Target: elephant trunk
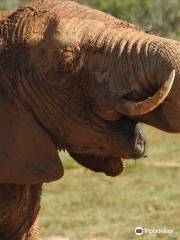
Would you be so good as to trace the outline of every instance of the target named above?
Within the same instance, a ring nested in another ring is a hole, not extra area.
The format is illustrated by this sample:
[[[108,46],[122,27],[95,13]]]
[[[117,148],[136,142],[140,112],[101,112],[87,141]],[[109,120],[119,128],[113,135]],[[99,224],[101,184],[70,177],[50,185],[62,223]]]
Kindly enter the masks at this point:
[[[129,86],[129,93],[124,97],[117,103],[116,110],[122,114],[129,116],[136,116],[143,115],[156,109],[166,98],[169,94],[174,83],[176,72],[178,69],[176,62],[173,61],[177,59],[177,53],[175,53],[173,57],[172,53],[174,49],[171,45],[167,47],[163,41],[165,39],[151,36],[151,43],[149,39],[144,41],[139,40],[135,43],[133,43],[133,47],[128,47],[127,54],[127,65],[130,72],[126,73],[128,79],[130,75]]]
[[[176,133],[180,133],[180,120],[179,116],[180,110],[180,43],[169,39],[157,38],[156,43],[155,41],[154,47],[156,44],[156,49],[155,54],[153,59],[152,57],[151,66],[154,60],[154,77],[151,78],[156,80],[155,84],[153,89],[157,89],[164,84],[166,80],[169,73],[174,69],[175,73],[175,78],[171,90],[163,103],[159,107],[148,113],[136,117],[136,120],[140,121],[160,129],[164,131]]]
[[[165,99],[169,94],[174,83],[175,77],[175,73],[179,71],[177,60],[177,53],[174,46],[177,42],[159,37],[139,31],[123,30],[118,36],[114,37],[114,41],[109,41],[113,46],[109,47],[106,60],[103,60],[103,67],[109,66],[109,70],[104,76],[104,81],[100,80],[103,82],[108,83],[108,88],[104,89],[109,93],[105,93],[106,99],[106,103],[102,106],[102,101],[96,109],[96,112],[108,119],[115,119],[122,115],[131,116],[131,117],[143,115],[156,109]],[[105,41],[106,41],[111,37],[107,36]],[[100,78],[103,78],[102,74]]]

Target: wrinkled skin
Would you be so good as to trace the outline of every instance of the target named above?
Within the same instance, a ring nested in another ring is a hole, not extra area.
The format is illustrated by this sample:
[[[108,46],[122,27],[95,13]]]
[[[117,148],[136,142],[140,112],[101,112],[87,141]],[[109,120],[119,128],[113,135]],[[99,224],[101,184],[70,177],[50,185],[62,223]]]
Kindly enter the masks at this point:
[[[0,187],[0,239],[5,240],[17,240],[21,239],[26,240],[37,240],[39,235],[38,234],[38,222],[37,215],[39,211],[40,205],[41,185],[31,186],[21,186],[10,184],[9,185],[5,184],[1,184]]]
[[[76,161],[88,168],[97,172],[103,172],[110,176],[116,176],[123,171],[122,159],[143,157],[145,149],[145,143],[138,122],[144,122],[168,132],[180,132],[180,43],[142,32],[138,27],[95,10],[90,9],[69,1],[47,0],[35,2],[29,6],[12,13],[1,13],[0,18],[0,112],[1,119],[0,158],[1,167],[0,172],[0,201],[2,205],[0,209],[0,236],[4,239],[25,240],[29,239],[34,240],[38,238],[36,221],[40,203],[41,183],[55,180],[63,176],[63,168],[58,158],[57,149],[66,149]],[[175,68],[176,76],[171,92],[163,103],[153,111],[141,116],[130,117],[119,113],[115,107],[116,103],[123,97],[127,99],[141,101],[150,96],[163,84],[167,76]]]

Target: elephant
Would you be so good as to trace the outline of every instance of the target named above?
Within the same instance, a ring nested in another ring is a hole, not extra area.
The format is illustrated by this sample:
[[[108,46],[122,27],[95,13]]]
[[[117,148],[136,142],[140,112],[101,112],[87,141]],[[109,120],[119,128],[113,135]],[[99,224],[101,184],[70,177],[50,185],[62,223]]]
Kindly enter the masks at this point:
[[[72,157],[80,164],[96,172],[102,172],[109,176],[117,176],[124,170],[124,159],[137,158],[144,156],[146,144],[140,127],[140,123],[145,123],[167,132],[180,133],[180,42],[156,36],[151,33],[146,33],[137,26],[107,14],[71,1],[61,0],[38,0],[11,13],[1,12],[0,17],[0,148],[0,239],[27,240],[38,240],[38,215],[40,207],[40,198],[42,190],[42,184],[57,180],[63,176],[63,166],[59,158],[57,150],[67,150]]]

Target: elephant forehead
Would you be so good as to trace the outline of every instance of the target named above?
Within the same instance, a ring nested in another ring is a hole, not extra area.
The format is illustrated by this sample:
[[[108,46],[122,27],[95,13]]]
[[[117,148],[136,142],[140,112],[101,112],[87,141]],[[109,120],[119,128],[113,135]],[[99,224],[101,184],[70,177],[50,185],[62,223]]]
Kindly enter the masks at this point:
[[[70,19],[64,18],[56,19],[58,24],[56,29],[55,30],[54,35],[54,39],[58,41],[60,45],[60,47],[68,46],[74,44],[81,43],[83,37],[88,38],[88,36],[92,39],[96,36],[97,32],[101,32],[107,28],[105,24],[102,22],[86,19],[81,20],[81,19],[75,17]]]

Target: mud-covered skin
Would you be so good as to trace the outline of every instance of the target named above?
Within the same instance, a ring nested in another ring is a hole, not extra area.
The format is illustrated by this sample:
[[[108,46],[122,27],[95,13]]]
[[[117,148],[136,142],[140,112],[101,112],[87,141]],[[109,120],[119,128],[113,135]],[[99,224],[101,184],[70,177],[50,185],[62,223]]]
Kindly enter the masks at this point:
[[[28,186],[7,185],[2,184],[0,188],[0,200],[1,204],[0,217],[0,240],[34,240],[38,239],[38,223],[36,220],[38,215],[40,204],[40,200],[41,186],[32,187]],[[21,64],[21,68],[25,67],[24,75],[27,81],[29,76],[27,68],[27,51],[24,51],[25,55],[21,56],[22,52],[20,50],[22,46],[23,51],[24,49],[23,45],[20,40],[20,44],[15,44],[11,48],[9,42],[10,51],[5,52],[6,57],[1,62],[4,69],[3,78],[1,74],[1,82],[3,86],[8,84],[9,95],[14,96],[16,99],[22,92],[22,88],[18,89],[18,85],[16,81],[19,75],[18,68]],[[116,157],[114,162],[110,157],[107,161],[100,161],[100,158],[94,156],[94,160],[93,163],[98,165],[101,167],[91,167],[92,170],[103,172],[109,175],[117,175],[123,170],[121,161]],[[128,151],[133,152],[132,148],[134,144],[133,140],[129,135],[128,140],[125,135],[128,131],[128,125],[125,129],[123,142],[124,149],[130,140],[132,147],[130,147]],[[136,29],[136,27],[124,22],[120,22],[112,17],[112,24],[117,27],[124,27],[128,26]],[[48,127],[53,124],[48,130],[53,131],[53,135],[57,135],[61,132],[56,128],[56,124],[47,122]],[[2,21],[10,14],[8,13],[2,13],[0,19]],[[33,100],[35,94],[31,88],[29,94]],[[66,114],[65,109],[61,108],[61,117]],[[72,121],[76,120],[76,116],[69,115],[68,118],[72,118]],[[32,8],[27,8],[25,11],[33,13]],[[43,125],[47,126],[45,122],[49,119],[47,114]],[[12,36],[12,42],[16,42],[18,38],[16,35],[15,40]],[[62,132],[60,137],[58,136],[58,140],[54,139],[55,142],[61,140]],[[25,82],[23,82],[23,87],[30,86]],[[4,71],[9,77],[4,79]],[[68,144],[62,142],[62,148]],[[12,55],[12,59],[9,58],[8,52]],[[70,12],[74,12],[73,8],[69,8]],[[37,31],[39,26],[42,19],[40,21],[37,25]],[[25,95],[25,101],[30,102]],[[85,163],[87,168],[89,167],[89,163]],[[12,72],[9,72],[9,65],[11,68]],[[27,14],[22,14],[25,19]],[[3,23],[6,29],[7,26],[5,22]],[[49,101],[46,106],[51,106]],[[95,131],[99,130],[97,126],[94,130]],[[62,93],[62,97],[67,93]],[[69,97],[67,95],[65,102]],[[34,79],[31,74],[30,78]],[[109,22],[109,18],[108,16],[107,22]],[[21,77],[19,81],[23,81]],[[98,142],[102,142],[100,138]],[[49,10],[48,5],[46,10]],[[70,88],[73,86],[70,83]],[[118,143],[116,148],[119,148]],[[18,65],[16,61],[18,58]],[[102,119],[102,126],[104,125]],[[89,122],[90,128],[92,127]],[[107,15],[101,15],[105,17]],[[21,32],[17,34],[19,36]],[[14,17],[9,17],[13,19]],[[4,27],[2,27],[4,32]],[[98,117],[96,121],[98,121]],[[92,165],[91,161],[90,165]]]
[[[5,51],[2,52],[2,58],[1,66],[3,66],[4,71],[8,73],[10,79],[8,90],[11,96],[16,94],[20,95],[23,101],[33,112],[42,125],[51,135],[58,146],[77,153],[86,154],[111,155],[111,149],[107,149],[105,142],[111,142],[112,148],[116,148],[116,154],[120,154],[121,157],[131,157],[134,147],[131,139],[126,137],[124,133],[121,138],[115,131],[111,131],[111,127],[105,121],[94,114],[92,107],[91,100],[86,91],[84,75],[87,71],[82,67],[86,65],[84,57],[80,52],[80,47],[77,43],[66,46],[68,39],[64,39],[70,26],[63,30],[62,28],[66,27],[66,22],[70,22],[63,17],[69,18],[73,13],[74,17],[81,16],[89,12],[90,20],[94,14],[94,10],[89,9],[72,2],[67,1],[44,1],[46,4],[42,5],[42,1],[40,1],[23,10],[19,10],[8,19],[7,23],[4,23],[3,35],[5,40],[7,32],[11,47],[6,48],[6,40],[4,44]],[[131,30],[138,29],[134,26],[97,11],[94,18],[98,21],[105,21],[106,26],[110,22],[115,29],[130,27]],[[124,149],[124,152],[119,153],[120,148]],[[56,41],[56,35],[58,39],[60,34],[61,39]],[[47,44],[52,47],[48,50]],[[11,54],[11,60],[8,58]],[[80,28],[84,26],[80,24]],[[60,45],[65,44],[65,46]]]
[[[29,186],[21,186],[10,184],[1,184],[0,187],[0,240],[38,240],[38,224],[36,220],[40,207],[41,185]]]
[[[63,175],[62,165],[57,165],[56,149],[67,149],[72,156],[81,164],[92,170],[114,176],[122,172],[123,168],[121,158],[138,158],[144,154],[145,143],[137,122],[142,121],[166,131],[180,132],[180,120],[179,116],[180,108],[180,76],[180,46],[178,42],[162,38],[142,32],[138,27],[101,12],[80,5],[71,1],[45,0],[40,0],[13,13],[1,13],[0,18],[0,89],[4,94],[0,101],[1,129],[0,148],[1,166],[6,167],[7,162],[12,162],[12,172],[8,171],[3,176],[15,181],[11,183],[29,184],[25,186],[2,184],[0,188],[0,240],[37,240],[37,222],[34,223],[39,211],[41,186],[30,186],[37,181],[43,183],[49,179],[54,180]],[[167,76],[174,68],[176,72],[176,77],[174,85],[170,94],[164,103],[152,112],[130,120],[120,114],[113,108],[122,96],[130,100],[143,100],[153,94],[162,84]],[[51,149],[47,154],[41,149],[37,159],[34,149],[38,150],[46,142],[46,149]],[[28,177],[21,170],[20,165],[26,170],[27,162],[31,157],[34,161],[29,162]],[[53,166],[59,166],[59,176]],[[11,158],[14,152],[17,155],[21,158]],[[9,120],[12,126],[8,128],[6,124]],[[2,178],[0,173],[0,183],[6,183]],[[13,138],[7,139],[6,132]],[[48,167],[51,159],[51,171]],[[47,168],[51,173],[48,177]],[[8,155],[10,147],[12,152]],[[4,106],[3,101],[8,103]],[[4,119],[2,125],[2,115]],[[27,131],[25,126],[29,127]]]
[[[144,144],[140,144],[136,141],[136,137],[134,123],[128,120],[120,119],[117,125],[102,118],[99,113],[95,108],[102,100],[106,101],[108,97],[106,89],[102,88],[102,84],[94,75],[94,60],[91,55],[98,56],[100,52],[103,62],[107,50],[105,44],[108,40],[116,41],[117,39],[114,34],[119,32],[120,30],[125,31],[140,32],[137,27],[126,22],[117,19],[104,13],[90,9],[69,1],[49,1],[38,1],[28,7],[19,10],[12,14],[7,20],[2,22],[1,32],[3,39],[0,61],[5,77],[1,82],[7,93],[7,97],[16,98],[17,102],[21,102],[28,111],[30,110],[43,128],[47,130],[57,147],[62,148],[74,153],[81,155],[86,155],[103,158],[110,157],[114,157],[119,159],[126,158],[140,157],[144,152]],[[102,99],[97,98],[96,88],[98,88]],[[106,64],[107,72],[111,69],[111,64]],[[113,39],[110,38],[111,33],[110,29],[113,29]],[[71,34],[73,30],[75,34]],[[109,36],[109,40],[105,37]],[[107,96],[102,95],[106,93]]]

